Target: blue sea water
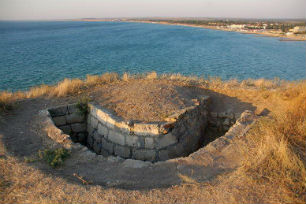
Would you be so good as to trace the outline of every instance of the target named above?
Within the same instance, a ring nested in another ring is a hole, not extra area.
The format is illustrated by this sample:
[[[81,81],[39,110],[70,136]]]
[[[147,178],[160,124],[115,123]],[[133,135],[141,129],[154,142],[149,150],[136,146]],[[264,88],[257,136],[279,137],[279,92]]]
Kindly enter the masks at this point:
[[[83,78],[88,74],[101,74],[107,72],[119,72],[140,73],[154,70],[158,73],[179,73],[187,75],[210,76],[218,76],[224,79],[235,78],[239,79],[254,78],[266,78],[271,79],[277,77],[281,79],[292,80],[306,79],[306,42],[281,42],[278,38],[260,37],[232,32],[228,32],[180,26],[152,24],[119,22],[66,22],[62,21],[52,22],[1,22],[0,24],[0,90],[24,90],[32,86],[43,84],[53,84],[65,78]]]

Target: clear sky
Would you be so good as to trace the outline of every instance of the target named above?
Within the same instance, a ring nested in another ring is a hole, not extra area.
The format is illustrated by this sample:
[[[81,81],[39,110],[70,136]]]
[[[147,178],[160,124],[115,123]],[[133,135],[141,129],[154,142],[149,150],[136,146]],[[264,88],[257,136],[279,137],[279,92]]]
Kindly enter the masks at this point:
[[[124,17],[217,17],[252,18],[306,18],[306,0],[0,0],[0,20],[41,20],[62,19],[85,18]]]

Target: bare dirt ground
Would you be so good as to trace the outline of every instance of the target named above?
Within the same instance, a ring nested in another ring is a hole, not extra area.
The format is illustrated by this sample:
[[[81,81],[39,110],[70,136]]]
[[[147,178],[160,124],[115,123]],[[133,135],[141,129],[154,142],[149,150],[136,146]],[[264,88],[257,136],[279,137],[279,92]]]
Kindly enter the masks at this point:
[[[111,84],[107,84],[101,87],[94,89],[90,94],[90,99],[111,110],[115,111],[116,114],[127,120],[135,120],[151,122],[155,121],[159,121],[181,109],[194,105],[195,101],[200,97],[210,95],[213,99],[212,107],[213,111],[227,111],[227,109],[238,112],[248,109],[248,108],[254,110],[254,108],[244,103],[240,103],[233,98],[228,97],[224,97],[221,95],[203,88],[201,88],[194,86],[188,86],[180,81],[161,79],[150,80],[146,79],[135,79],[127,82],[121,81]]]
[[[174,82],[170,83],[166,80],[149,80],[143,79],[141,80],[134,80],[127,82],[122,81],[115,85],[107,85],[102,88],[100,88],[93,93],[95,101],[99,102],[103,106],[113,110],[120,116],[128,120],[155,121],[159,121],[172,114],[176,111],[185,107],[194,105],[192,99],[194,99],[198,96],[206,94],[204,89],[197,89],[190,87],[183,86]]]
[[[52,147],[52,148],[60,146],[47,137],[41,126],[39,112],[40,110],[65,103],[73,102],[76,99],[70,98],[63,101],[38,99],[21,101],[14,111],[4,116],[4,121],[0,125],[0,133],[1,147],[4,147],[1,152],[1,159],[8,162],[6,172],[13,175],[17,173],[24,174],[24,187],[33,185],[37,187],[37,183],[43,183],[51,188],[61,188],[62,193],[67,193],[73,190],[82,190],[87,189],[96,193],[102,191],[115,191],[126,195],[130,192],[141,194],[145,191],[149,196],[150,192],[168,190],[185,182],[184,177],[190,178],[196,182],[210,181],[221,173],[230,172],[239,165],[245,153],[239,147],[239,143],[232,149],[226,150],[217,155],[207,155],[207,157],[184,160],[177,159],[170,163],[165,164],[161,163],[142,168],[134,168],[124,167],[123,161],[112,161],[102,156],[89,157],[80,153],[73,153],[63,166],[57,169],[53,169],[41,161],[26,163],[23,158],[35,158],[39,150]],[[51,197],[57,196],[58,201],[65,202],[65,196],[55,195],[56,189],[53,193],[49,192]],[[29,197],[31,197],[38,202],[42,201],[40,196],[45,197],[37,192]],[[90,182],[90,186],[84,186],[81,181],[74,174],[78,175]],[[15,162],[21,162],[22,167],[16,171],[17,166],[13,166],[12,156]],[[111,201],[110,198],[105,198],[102,196],[99,201]],[[34,177],[40,177],[41,181],[38,182]],[[26,192],[20,197],[28,196]],[[9,203],[15,200],[5,200]],[[233,152],[234,148],[239,151]],[[119,199],[119,202],[126,202]],[[57,184],[60,179],[60,185]]]
[[[86,91],[77,96],[57,98],[48,98],[26,99],[18,103],[14,110],[3,115],[0,124],[0,202],[5,203],[239,203],[282,203],[287,200],[278,196],[285,193],[283,188],[278,188],[277,184],[256,182],[239,169],[241,165],[246,165],[243,161],[252,149],[252,142],[247,138],[235,141],[230,147],[212,155],[208,154],[185,158],[179,158],[167,163],[158,163],[141,168],[132,168],[124,166],[123,161],[115,159],[111,160],[100,156],[91,157],[74,151],[61,168],[53,169],[42,161],[26,162],[25,158],[36,158],[39,150],[47,148],[53,148],[61,146],[48,138],[43,129],[39,111],[50,107],[64,104],[77,102],[81,97],[87,96],[96,99],[105,104],[115,103],[114,111],[124,107],[130,107],[130,103],[142,106],[142,102],[158,106],[158,101],[170,101],[169,110],[188,105],[189,100],[202,93],[211,96],[212,102],[210,107],[212,111],[221,112],[230,110],[234,112],[242,112],[247,109],[255,110],[259,100],[266,100],[254,92],[239,98],[239,93],[233,94],[228,94],[205,89],[195,86],[185,87],[180,85],[161,82],[149,89],[152,83],[144,84],[142,90],[138,92],[132,88],[142,85],[142,81],[136,81],[128,86],[123,81],[94,88],[91,92]],[[141,103],[126,98],[129,94],[140,97]],[[151,105],[144,104],[143,110],[150,111]],[[85,185],[78,177],[85,179],[89,183]],[[119,87],[128,92],[121,93]],[[173,100],[183,95],[183,99]],[[136,116],[131,113],[125,117]],[[158,98],[168,96],[168,99]],[[149,101],[154,99],[154,104]],[[157,116],[152,114],[152,119]],[[158,97],[154,98],[155,93]],[[125,99],[129,102],[124,103]]]

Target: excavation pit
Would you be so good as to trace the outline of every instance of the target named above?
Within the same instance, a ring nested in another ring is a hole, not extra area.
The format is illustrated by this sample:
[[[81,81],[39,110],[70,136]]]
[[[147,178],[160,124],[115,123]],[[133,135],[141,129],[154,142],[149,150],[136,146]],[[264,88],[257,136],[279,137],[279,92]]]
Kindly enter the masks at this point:
[[[85,109],[79,104],[73,104],[52,108],[48,110],[49,114],[54,124],[74,142],[84,145],[97,154],[105,156],[112,155],[118,156],[127,159],[131,159],[155,162],[158,161],[163,161],[174,158],[187,156],[225,133],[235,122],[239,115],[232,113],[213,113],[208,111],[209,97],[205,96],[196,99],[194,105],[177,111],[172,115],[159,122],[142,122],[130,120],[125,120],[117,115],[113,112],[97,104],[93,103],[86,104]]]

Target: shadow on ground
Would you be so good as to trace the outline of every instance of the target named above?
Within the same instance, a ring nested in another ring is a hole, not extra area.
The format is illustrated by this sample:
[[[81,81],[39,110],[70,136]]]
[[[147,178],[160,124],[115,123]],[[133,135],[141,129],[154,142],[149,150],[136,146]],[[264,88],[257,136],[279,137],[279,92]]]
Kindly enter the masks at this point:
[[[142,189],[164,188],[186,182],[187,177],[196,182],[200,182],[207,181],[222,173],[230,171],[239,165],[240,158],[239,157],[240,151],[228,150],[232,152],[231,159],[231,163],[225,161],[227,158],[221,154],[205,158],[204,156],[201,161],[192,158],[188,159],[177,159],[172,162],[166,162],[157,163],[151,166],[142,168],[127,168],[117,161],[111,162],[101,156],[90,159],[80,153],[73,153],[63,166],[57,169],[53,169],[43,162],[39,162],[27,163],[32,167],[36,168],[45,174],[64,178],[68,182],[82,184],[81,180],[73,175],[75,174],[80,176],[93,185],[101,185],[107,188]],[[34,157],[40,149],[60,146],[50,139],[43,130],[38,115],[39,111],[54,106],[76,102],[77,98],[73,98],[61,99],[32,99],[21,101],[16,108],[16,109],[4,115],[3,120],[0,124],[0,141],[5,149],[5,154],[10,154],[24,162],[24,157]],[[255,111],[255,107],[251,104],[240,101],[236,98],[231,97],[211,91],[193,87],[193,93],[196,95],[207,95],[211,96],[211,101],[210,110],[217,112],[230,111],[242,113],[246,109]],[[179,92],[184,95],[186,90],[178,87]]]

